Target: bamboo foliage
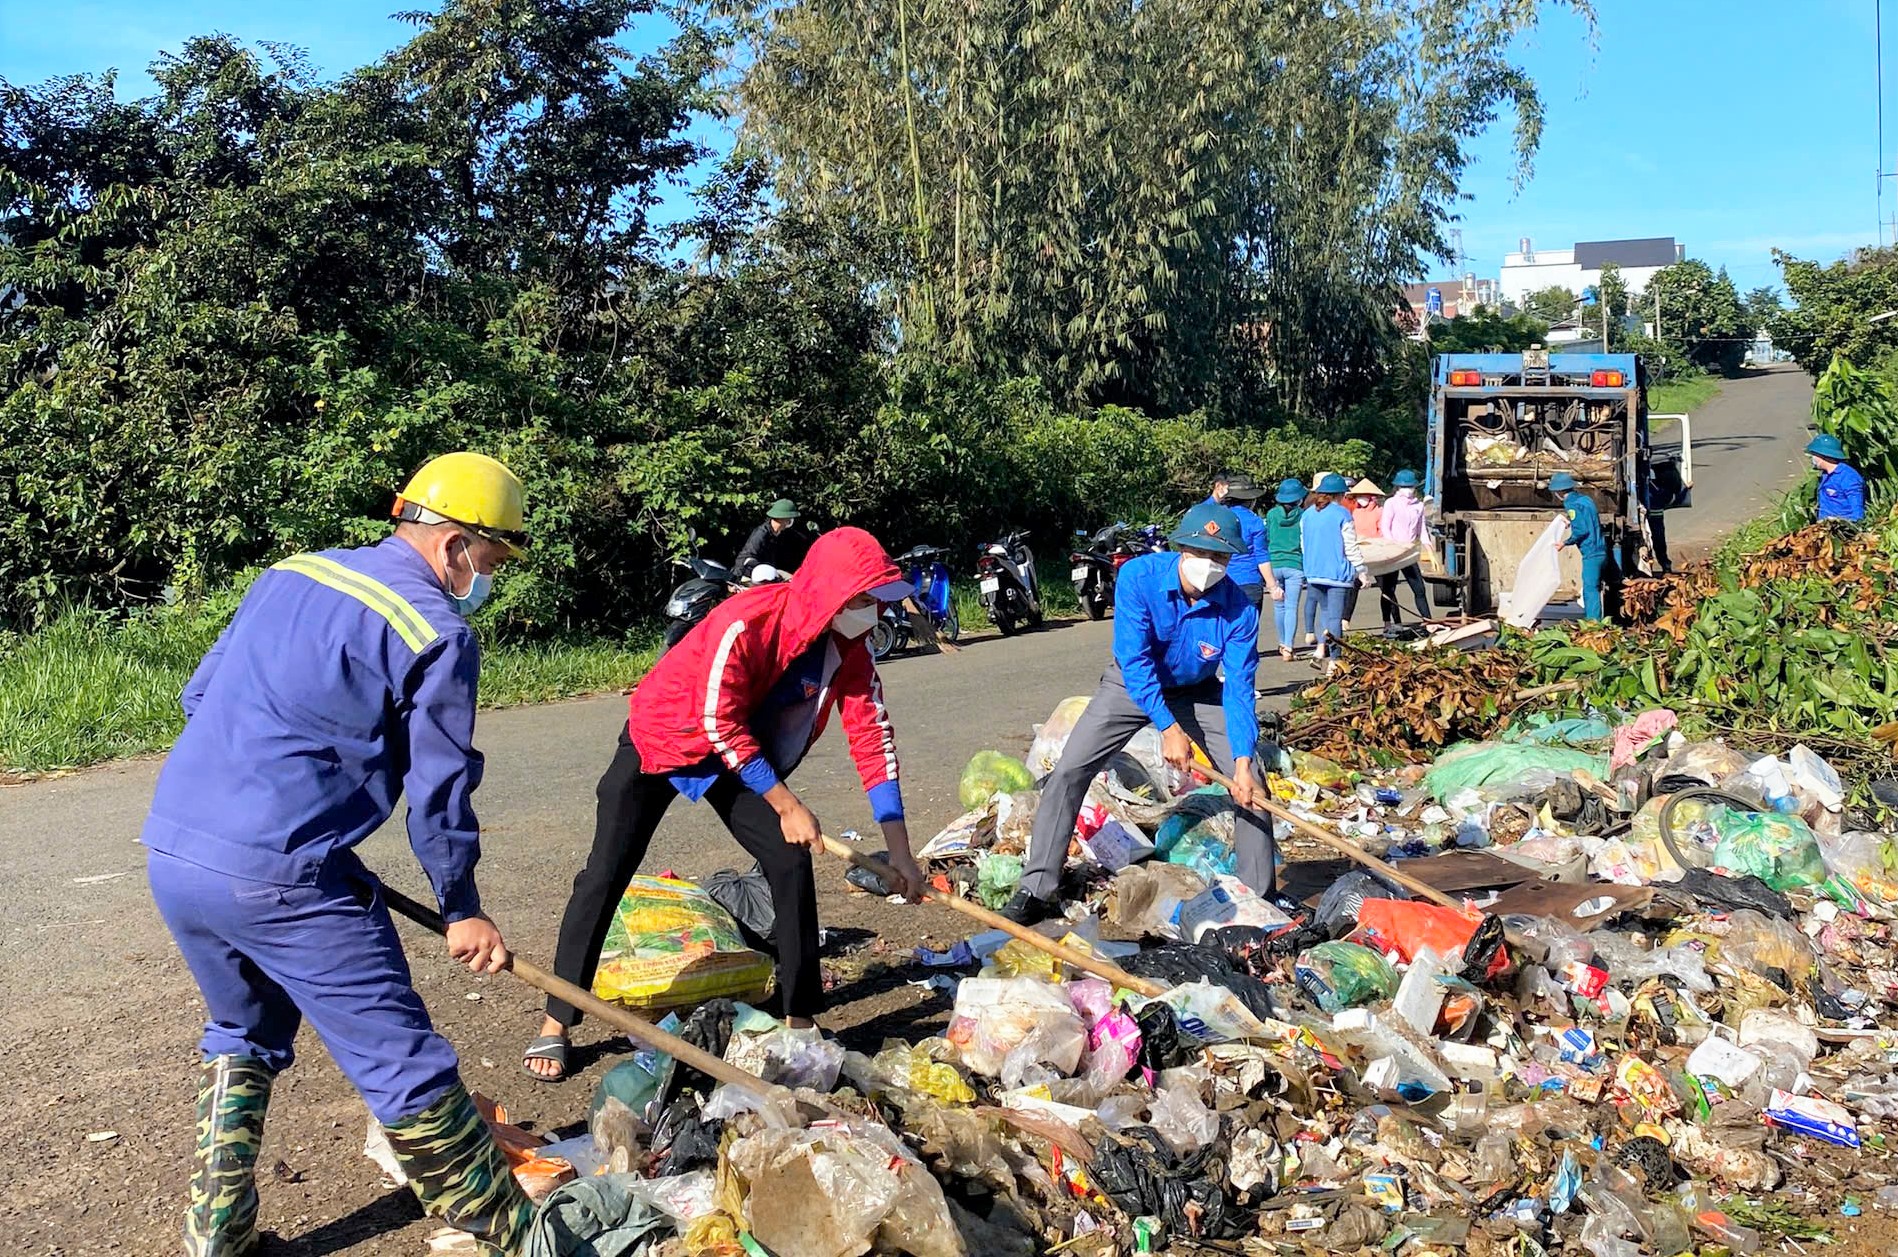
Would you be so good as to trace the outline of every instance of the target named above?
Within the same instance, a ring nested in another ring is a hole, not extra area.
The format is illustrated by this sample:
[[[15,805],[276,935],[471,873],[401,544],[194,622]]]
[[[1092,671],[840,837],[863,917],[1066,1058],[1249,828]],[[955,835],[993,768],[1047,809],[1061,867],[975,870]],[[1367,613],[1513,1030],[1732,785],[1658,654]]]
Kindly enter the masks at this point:
[[[1519,173],[1526,173],[1540,133],[1541,102],[1509,51],[1548,0],[725,0],[747,43],[729,87],[747,148],[770,159],[787,205],[864,219],[907,240],[908,270],[882,284],[906,343],[981,369],[1033,373],[1080,401],[1126,401],[1160,409],[1277,407],[1324,416],[1364,394],[1388,350],[1396,285],[1442,254],[1469,143],[1503,113],[1513,115]],[[1552,0],[1579,13],[1593,32],[1588,0]]]

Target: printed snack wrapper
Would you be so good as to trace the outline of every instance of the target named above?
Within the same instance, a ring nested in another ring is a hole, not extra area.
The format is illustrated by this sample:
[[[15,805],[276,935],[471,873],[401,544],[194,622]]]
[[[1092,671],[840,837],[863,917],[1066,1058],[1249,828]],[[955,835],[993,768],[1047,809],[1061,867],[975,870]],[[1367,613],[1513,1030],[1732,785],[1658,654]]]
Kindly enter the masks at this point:
[[[1772,1093],[1763,1115],[1767,1123],[1781,1129],[1819,1139],[1838,1146],[1857,1148],[1862,1145],[1855,1120],[1849,1111],[1837,1104],[1815,1096],[1796,1096],[1776,1088]]]

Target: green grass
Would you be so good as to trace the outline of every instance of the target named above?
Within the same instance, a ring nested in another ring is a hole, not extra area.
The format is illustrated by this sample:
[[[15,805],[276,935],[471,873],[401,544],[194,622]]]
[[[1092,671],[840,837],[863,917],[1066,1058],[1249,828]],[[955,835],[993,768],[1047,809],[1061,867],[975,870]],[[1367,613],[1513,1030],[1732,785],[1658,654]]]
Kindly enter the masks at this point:
[[[1702,375],[1679,381],[1671,381],[1651,386],[1648,391],[1648,406],[1650,413],[1694,413],[1706,405],[1721,391],[1722,383],[1718,378]]]
[[[184,724],[177,696],[204,653],[212,646],[235,600],[224,599],[207,606],[156,608],[118,620],[86,611],[66,614],[44,630],[28,635],[0,635],[0,775],[41,774],[169,748]],[[498,645],[483,650],[481,693],[482,707],[504,707],[625,688],[643,675],[657,655],[657,637],[646,633],[629,642],[595,641],[531,645]]]

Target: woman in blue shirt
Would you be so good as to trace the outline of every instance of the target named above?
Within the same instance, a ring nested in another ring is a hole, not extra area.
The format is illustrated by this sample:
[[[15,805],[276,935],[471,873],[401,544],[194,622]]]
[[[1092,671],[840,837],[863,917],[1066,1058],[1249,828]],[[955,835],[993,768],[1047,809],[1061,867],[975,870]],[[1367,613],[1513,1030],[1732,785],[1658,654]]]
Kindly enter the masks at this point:
[[[1320,481],[1311,504],[1300,521],[1302,549],[1307,596],[1314,599],[1324,631],[1316,643],[1315,659],[1334,659],[1333,642],[1343,643],[1345,605],[1348,594],[1354,588],[1370,583],[1350,512],[1337,500],[1348,491],[1343,477],[1333,472]]]

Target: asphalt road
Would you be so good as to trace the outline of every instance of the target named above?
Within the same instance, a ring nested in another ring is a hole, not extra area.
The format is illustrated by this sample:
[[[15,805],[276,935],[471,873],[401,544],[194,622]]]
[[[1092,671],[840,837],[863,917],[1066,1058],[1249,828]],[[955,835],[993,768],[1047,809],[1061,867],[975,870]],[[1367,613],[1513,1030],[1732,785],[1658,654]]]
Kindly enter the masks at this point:
[[[1675,561],[1703,554],[1717,545],[1735,526],[1760,514],[1784,491],[1798,481],[1810,464],[1802,449],[1808,438],[1813,389],[1811,377],[1795,365],[1787,364],[1748,373],[1745,377],[1725,382],[1720,394],[1692,418],[1694,476],[1691,508],[1666,513],[1669,548]],[[1677,443],[1677,433],[1657,431],[1654,439]]]
[[[0,1112],[0,1139],[16,1168],[0,1214],[20,1253],[170,1252],[189,1159],[199,998],[150,901],[136,836],[160,762],[150,758],[0,791],[0,1062],[14,1094]],[[624,698],[612,696],[482,715],[477,732],[489,769],[477,799],[485,833],[480,879],[488,908],[517,949],[547,960],[566,890],[590,843],[594,788],[624,717]],[[918,844],[956,812],[956,779],[973,752],[990,746],[1018,754],[1059,699],[1091,690],[1108,654],[1112,625],[1073,622],[1015,639],[978,639],[958,655],[901,657],[883,669],[904,756],[905,791]],[[360,1151],[366,1112],[307,1029],[298,1066],[279,1081],[263,1157],[264,1224],[286,1238],[272,1253],[415,1253],[428,1229],[404,1194],[390,1190]],[[1785,369],[1734,382],[1696,420],[1695,508],[1669,517],[1677,553],[1715,540],[1797,476],[1810,388],[1803,373]],[[505,1101],[515,1117],[551,1130],[583,1117],[592,1082],[613,1058],[587,1053],[579,1080],[551,1089],[521,1075],[516,1054],[535,1028],[537,1001],[506,975],[475,979],[453,966],[430,939],[410,935],[416,984],[461,1054],[471,1084]],[[845,895],[839,865],[820,878],[826,922],[858,958],[965,934],[954,914]],[[898,980],[864,982],[859,964],[838,971],[831,1026],[867,1043],[942,1013],[941,1004]],[[706,809],[679,804],[664,824],[647,867],[695,876],[746,862]],[[830,830],[873,827],[839,737],[830,735],[793,780]],[[393,884],[425,897],[425,885],[394,824],[365,843],[363,856]],[[1309,666],[1266,660],[1261,682],[1279,703],[1313,675]],[[607,1037],[595,1027],[581,1042]]]

